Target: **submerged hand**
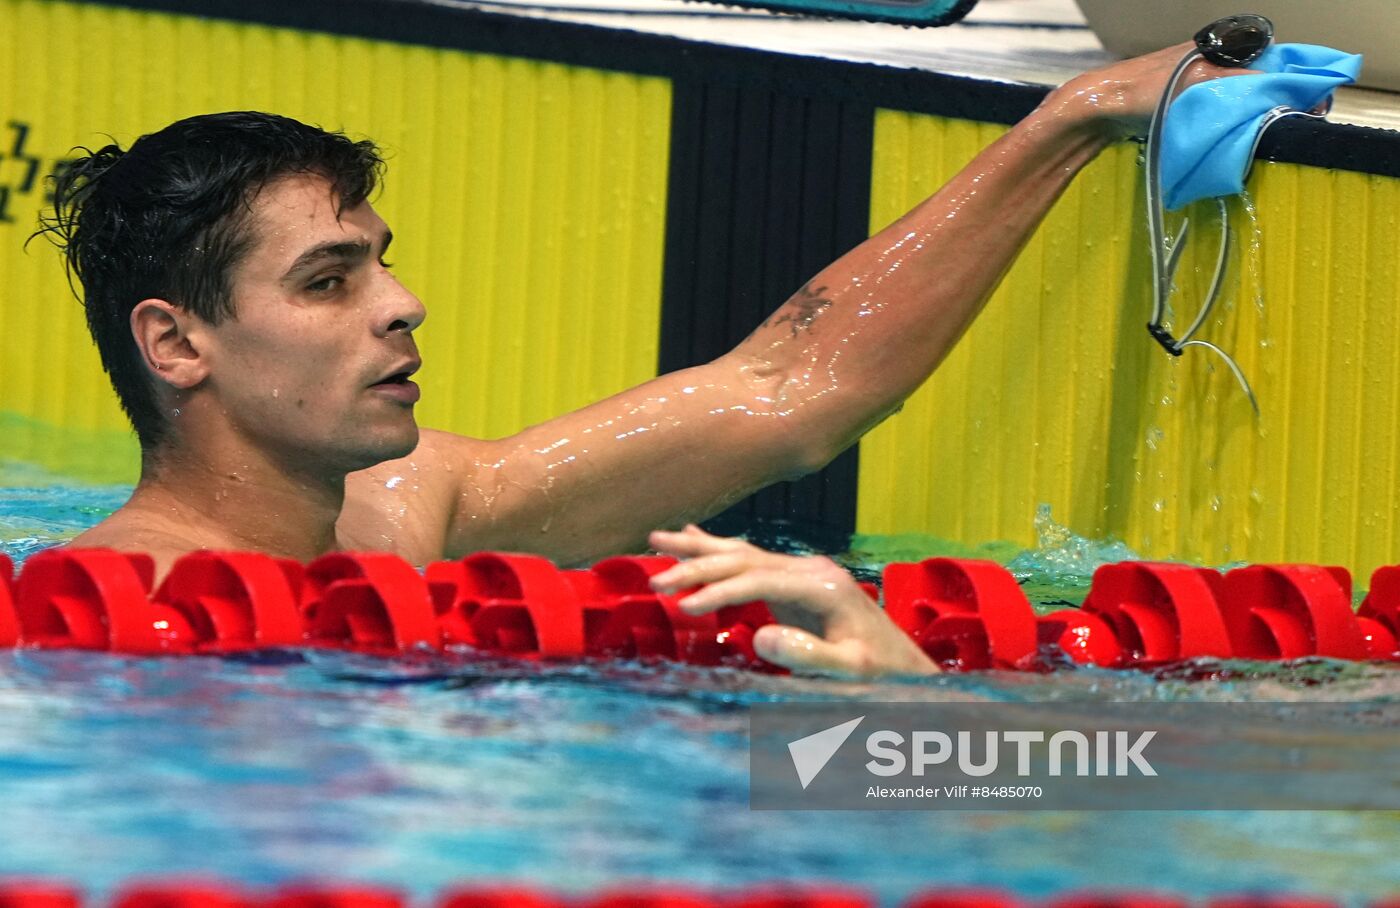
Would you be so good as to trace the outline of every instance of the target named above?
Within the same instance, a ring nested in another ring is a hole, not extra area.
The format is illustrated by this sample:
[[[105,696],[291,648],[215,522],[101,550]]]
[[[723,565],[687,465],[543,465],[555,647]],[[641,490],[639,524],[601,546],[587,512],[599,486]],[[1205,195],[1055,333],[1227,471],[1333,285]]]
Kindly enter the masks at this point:
[[[848,573],[828,558],[788,556],[769,552],[738,539],[715,537],[692,525],[679,532],[653,531],[649,544],[659,552],[687,560],[651,578],[653,589],[669,594],[699,586],[703,588],[678,601],[682,610],[699,615],[727,606],[761,599],[767,602],[778,623],[760,628],[752,640],[756,651],[765,660],[794,670],[859,676],[935,673],[939,668],[886,615],[881,607],[870,599]]]

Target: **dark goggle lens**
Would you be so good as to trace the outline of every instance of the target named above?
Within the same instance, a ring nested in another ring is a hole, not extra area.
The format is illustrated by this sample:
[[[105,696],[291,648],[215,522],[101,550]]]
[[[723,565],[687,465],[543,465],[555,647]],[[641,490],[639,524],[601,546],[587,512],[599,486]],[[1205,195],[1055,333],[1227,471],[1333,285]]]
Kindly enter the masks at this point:
[[[1194,36],[1197,47],[1205,58],[1216,65],[1227,67],[1243,67],[1254,61],[1269,45],[1273,36],[1273,23],[1266,17],[1250,14],[1221,18],[1202,29]]]

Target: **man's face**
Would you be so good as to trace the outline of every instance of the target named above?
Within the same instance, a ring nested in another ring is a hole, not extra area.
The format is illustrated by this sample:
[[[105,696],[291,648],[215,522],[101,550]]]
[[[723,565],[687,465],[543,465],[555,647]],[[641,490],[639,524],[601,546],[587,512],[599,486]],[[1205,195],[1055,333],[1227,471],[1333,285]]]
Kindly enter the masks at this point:
[[[339,213],[327,180],[300,174],[273,182],[253,200],[253,246],[231,275],[235,317],[211,329],[209,385],[235,430],[257,447],[277,456],[296,458],[300,464],[350,472],[412,452],[419,438],[413,412],[419,388],[407,378],[420,364],[412,334],[426,315],[421,303],[386,268],[383,257],[391,237],[386,224],[367,202]]]

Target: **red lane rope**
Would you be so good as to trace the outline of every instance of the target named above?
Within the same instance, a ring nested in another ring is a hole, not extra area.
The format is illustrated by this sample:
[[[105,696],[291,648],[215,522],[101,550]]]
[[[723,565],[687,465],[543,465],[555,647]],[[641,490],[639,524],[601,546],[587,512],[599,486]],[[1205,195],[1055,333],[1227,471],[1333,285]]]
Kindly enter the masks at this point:
[[[498,655],[537,659],[634,658],[773,669],[753,652],[754,632],[775,619],[764,602],[751,602],[698,617],[681,611],[675,598],[651,591],[648,578],[676,562],[664,556],[614,557],[585,570],[561,570],[539,556],[481,552],[419,572],[398,556],[382,553],[332,553],[305,565],[257,553],[199,551],[181,558],[155,590],[150,557],[101,549],[49,549],[31,557],[16,578],[9,560],[0,555],[0,646],[91,649],[126,654],[215,654],[270,647],[339,649],[381,656],[467,647]],[[946,670],[1044,670],[1066,661],[1112,668],[1148,668],[1200,657],[1287,660],[1316,656],[1350,660],[1400,660],[1400,567],[1379,568],[1360,610],[1352,611],[1352,579],[1344,568],[1301,565],[1254,565],[1225,572],[1174,564],[1130,562],[1102,566],[1082,606],[1037,616],[1010,572],[992,561],[934,558],[886,566],[883,578],[884,604],[889,617]]]
[[[610,889],[578,897],[530,887],[496,886],[461,886],[449,888],[432,901],[431,908],[875,908],[877,902],[871,893],[835,884],[762,886],[747,890],[715,891],[676,884]],[[397,890],[380,886],[324,884],[295,886],[264,892],[229,883],[205,880],[174,882],[133,882],[118,890],[104,908],[410,908],[411,900]],[[1000,889],[950,889],[918,891],[901,903],[900,908],[1196,908],[1340,908],[1339,901],[1289,893],[1251,893],[1198,900],[1159,891],[1108,890],[1074,891],[1041,900],[1025,899]],[[0,908],[85,908],[79,889],[51,881],[0,881]],[[1369,908],[1396,908],[1400,897],[1372,901]]]

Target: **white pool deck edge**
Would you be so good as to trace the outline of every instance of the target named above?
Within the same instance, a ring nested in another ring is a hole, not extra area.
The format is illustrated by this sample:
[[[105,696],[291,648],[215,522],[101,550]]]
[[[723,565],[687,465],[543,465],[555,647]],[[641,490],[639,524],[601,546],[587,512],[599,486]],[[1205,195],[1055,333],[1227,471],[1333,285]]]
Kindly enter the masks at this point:
[[[1102,47],[1073,0],[981,0],[962,23],[936,28],[915,28],[891,24],[817,19],[687,0],[428,0],[436,4],[678,37],[697,41],[798,55],[938,72],[990,81],[1056,86],[1079,73],[1103,65],[1116,58]],[[1338,92],[1330,121],[1400,131],[1400,93],[1345,87]],[[1280,35],[1281,39],[1307,42],[1307,36]]]

